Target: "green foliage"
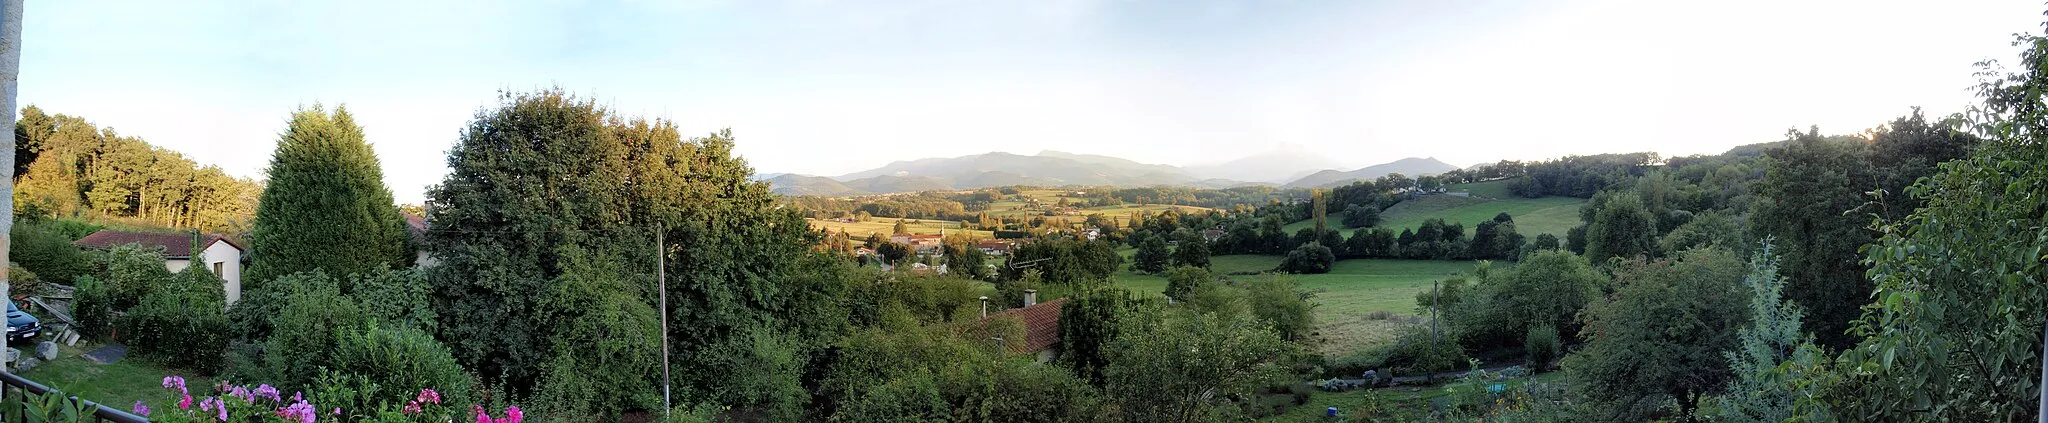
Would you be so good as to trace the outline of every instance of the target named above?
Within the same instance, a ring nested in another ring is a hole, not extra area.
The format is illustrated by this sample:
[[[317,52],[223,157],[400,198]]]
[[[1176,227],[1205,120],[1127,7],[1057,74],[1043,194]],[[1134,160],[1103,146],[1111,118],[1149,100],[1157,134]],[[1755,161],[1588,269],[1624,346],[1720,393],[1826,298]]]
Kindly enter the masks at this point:
[[[765,328],[757,328],[731,340],[729,344],[714,346],[705,354],[725,361],[706,364],[732,366],[747,370],[733,373],[734,377],[718,381],[714,395],[725,398],[735,398],[739,403],[753,406],[765,412],[775,421],[793,421],[799,419],[811,396],[801,384],[806,360],[792,340],[780,338]]]
[[[240,379],[273,381],[276,385],[305,387],[314,386],[321,369],[329,364],[343,334],[357,333],[367,330],[371,323],[354,301],[334,290],[317,289],[295,293],[287,298],[281,310],[271,321],[271,333],[263,341],[263,354],[260,359],[262,375],[238,375]]]
[[[1189,266],[1208,268],[1210,264],[1210,247],[1200,234],[1189,232],[1183,236],[1179,236],[1172,255],[1171,265],[1176,267]]]
[[[350,275],[342,281],[342,290],[361,306],[366,315],[393,327],[413,327],[431,334],[437,327],[437,319],[431,304],[431,288],[426,279],[426,272],[416,269],[380,269]]]
[[[165,267],[163,255],[160,250],[143,247],[137,244],[128,244],[114,247],[105,253],[106,269],[106,279],[115,310],[123,310],[133,307],[164,281],[172,279],[172,273]]]
[[[1646,207],[1642,198],[1632,192],[1620,192],[1603,202],[1589,202],[1587,208],[1598,207],[1585,232],[1585,254],[1590,261],[1603,262],[1613,257],[1630,258],[1638,256],[1654,256],[1658,234],[1655,217]]]
[[[1536,236],[1535,240],[1531,245],[1531,249],[1542,250],[1556,250],[1561,248],[1558,238],[1554,234],[1544,233]]]
[[[2048,106],[2038,94],[2048,83],[2048,36],[2020,35],[2015,45],[2024,46],[2017,74],[2003,74],[1988,68],[1981,72],[1978,93],[1985,103],[1971,111],[1971,129],[1987,140],[1967,158],[1943,164],[1940,173],[1907,190],[1914,198],[1927,203],[1905,219],[1880,225],[1883,236],[1863,252],[1876,288],[1875,301],[1850,330],[1866,338],[1853,348],[1843,351],[1822,383],[1828,393],[1815,401],[1842,420],[2034,421],[2037,408],[2044,314],[2048,314],[2048,268],[2041,247],[2048,242],[2048,170],[2040,165],[2048,162]]]
[[[141,303],[129,310],[118,322],[119,339],[136,350],[137,355],[159,361],[170,367],[188,369],[205,374],[210,374],[220,369],[229,338],[228,322],[224,313],[225,301],[221,280],[199,266],[191,266],[147,294]]]
[[[331,113],[317,104],[311,108],[295,111],[279,139],[266,172],[267,178],[254,218],[254,226],[249,238],[252,262],[246,278],[256,285],[277,276],[319,269],[341,276],[389,268],[409,267],[415,259],[405,222],[384,182],[380,163],[347,109],[339,106]]]
[[[1531,327],[1524,338],[1523,345],[1525,356],[1530,366],[1538,371],[1549,368],[1550,363],[1563,355],[1561,340],[1559,334],[1554,326],[1540,325]]]
[[[974,245],[962,244],[950,244],[944,247],[944,261],[950,272],[959,274],[973,279],[984,280],[991,279],[990,270],[987,264],[987,255],[981,249]]]
[[[1171,256],[1165,241],[1159,236],[1148,233],[1139,233],[1135,245],[1136,249],[1131,267],[1133,271],[1143,273],[1158,273],[1166,270]]]
[[[1313,310],[1318,304],[1314,301],[1315,293],[1300,289],[1298,281],[1292,276],[1270,275],[1250,276],[1243,284],[1248,305],[1253,317],[1263,323],[1283,340],[1306,344],[1314,339],[1316,325]]]
[[[1022,263],[1041,259],[1028,270],[1039,270],[1044,282],[1055,285],[1070,285],[1075,284],[1090,285],[1102,283],[1121,266],[1122,257],[1116,253],[1114,246],[1104,241],[1087,241],[1069,238],[1056,238],[1024,243],[1015,248],[1010,259],[1010,263]],[[1006,266],[1002,270],[1002,280],[1012,280],[1019,278],[1025,269]]]
[[[1381,353],[1381,365],[1389,368],[1399,374],[1429,373],[1456,370],[1468,366],[1469,357],[1453,332],[1439,330],[1433,333],[1432,328],[1426,325],[1409,325],[1401,328],[1395,337],[1394,342]]]
[[[1734,376],[1725,394],[1713,399],[1724,420],[1758,422],[1780,422],[1793,418],[1797,399],[1803,394],[1775,371],[1794,356],[1802,343],[1812,339],[1801,331],[1802,310],[1782,298],[1782,291],[1787,282],[1778,272],[1778,261],[1767,239],[1762,249],[1753,255],[1749,262],[1749,274],[1742,279],[1749,292],[1749,323],[1738,330],[1738,344],[1736,348],[1722,353]]]
[[[33,394],[21,389],[7,389],[4,400],[0,400],[0,420],[12,422],[41,423],[82,423],[99,421],[93,416],[94,408],[86,403],[84,399],[55,390],[51,390],[42,394]]]
[[[1061,360],[1077,374],[1099,386],[1105,385],[1104,370],[1111,364],[1108,352],[1109,345],[1121,335],[1125,329],[1124,321],[1136,306],[1136,302],[1128,291],[1118,288],[1099,288],[1077,294],[1061,307],[1060,324],[1058,328],[1062,350]]]
[[[1290,251],[1280,265],[1277,270],[1284,272],[1302,274],[1321,274],[1329,272],[1335,261],[1335,257],[1331,250],[1318,242],[1310,242]]]
[[[1786,295],[1810,313],[1807,324],[1825,346],[1845,347],[1855,340],[1844,331],[1869,299],[1871,285],[1857,260],[1858,248],[1872,240],[1867,214],[1850,212],[1865,203],[1863,193],[1871,188],[1864,181],[1870,180],[1866,142],[1852,137],[1822,137],[1816,129],[1805,132],[1792,131],[1784,147],[1770,152],[1767,158],[1767,175],[1757,186],[1758,194],[1765,197],[1752,217],[1752,225],[1759,234],[1774,237],[1783,256],[1783,273],[1789,278]]]
[[[72,315],[78,325],[76,329],[82,337],[89,339],[98,339],[107,335],[114,326],[113,294],[106,284],[90,276],[80,276],[74,282],[75,288]]]
[[[1550,325],[1567,334],[1578,333],[1578,312],[1600,295],[1600,287],[1606,285],[1606,277],[1594,270],[1585,259],[1567,252],[1552,250],[1533,253],[1513,268],[1503,271],[1492,271],[1481,277],[1479,284],[1453,306],[1448,306],[1445,320],[1466,346],[1478,350],[1514,346],[1532,326]]]
[[[1133,319],[1130,326],[1106,348],[1108,365],[1105,371],[1107,396],[1121,400],[1122,421],[1155,422],[1215,421],[1231,418],[1238,409],[1227,401],[1244,397],[1261,386],[1285,376],[1278,360],[1294,351],[1292,346],[1254,321],[1246,319],[1227,319],[1207,314],[1173,313],[1167,316]]]
[[[1374,227],[1378,225],[1380,221],[1380,209],[1374,205],[1356,204],[1352,204],[1347,207],[1341,220],[1345,227],[1359,228]]]
[[[1418,291],[1416,295],[1416,310],[1419,315],[1428,315],[1433,310],[1441,315],[1456,307],[1467,295],[1468,291],[1472,290],[1472,284],[1466,275],[1453,275],[1443,279],[1433,287],[1433,291],[1429,290]]]
[[[18,221],[12,226],[10,245],[7,259],[35,273],[44,281],[67,282],[89,274],[93,271],[92,261],[78,247],[71,244],[72,239],[65,235],[48,220],[36,221]],[[11,278],[17,289],[27,280]]]
[[[1741,283],[1745,272],[1743,262],[1725,250],[1697,249],[1680,254],[1674,259],[1651,262],[1628,261],[1614,269],[1617,288],[1611,297],[1594,301],[1584,312],[1586,346],[1563,361],[1573,390],[1588,402],[1591,419],[1610,421],[1640,421],[1661,416],[1692,416],[1704,397],[1721,390],[1733,376],[1723,352],[1738,346],[1736,335],[1724,329],[1741,325],[1747,318]],[[1678,407],[1674,415],[1664,408],[1674,401]]]
[[[261,342],[269,337],[275,320],[281,318],[290,300],[304,296],[317,295],[339,296],[342,292],[340,282],[323,271],[317,270],[281,276],[245,292],[242,299],[233,305],[227,312],[231,330],[237,339],[246,342]]]
[[[1188,301],[1197,289],[1204,285],[1215,283],[1215,276],[1206,269],[1198,267],[1184,266],[1175,268],[1167,277],[1168,283],[1163,295],[1176,301]]]
[[[644,294],[651,282],[622,270],[620,263],[602,261],[572,250],[563,255],[565,272],[546,287],[537,303],[543,321],[550,322],[546,351],[539,352],[551,356],[543,373],[543,382],[536,388],[543,400],[535,405],[552,413],[615,418],[626,410],[656,408],[660,368],[660,321],[657,310]],[[760,371],[769,363],[757,361],[748,366]],[[737,381],[729,381],[728,387],[739,387]]]
[[[360,400],[350,403],[337,403],[329,396],[316,396],[324,406],[356,410],[370,410],[403,406],[405,398],[424,389],[434,389],[453,402],[470,398],[472,383],[446,347],[423,331],[409,327],[387,328],[372,325],[365,330],[337,332],[333,350],[319,360],[320,365],[314,384],[303,388],[310,389],[330,384],[317,382],[324,379],[348,378],[355,380],[360,388],[354,390]]]
[[[164,227],[196,228],[206,232],[241,233],[255,209],[260,186],[257,181],[229,176],[224,170],[213,166],[201,166],[173,150],[153,146],[138,138],[118,134],[111,128],[100,128],[81,117],[49,114],[33,105],[23,109],[16,127],[15,205],[22,211],[61,218],[109,218]],[[80,238],[84,233],[71,232]]]
[[[1695,216],[1688,222],[1678,226],[1659,241],[1659,250],[1669,253],[1675,253],[1694,248],[1716,247],[1733,251],[1742,251],[1750,248],[1746,237],[1747,231],[1743,222],[1720,212],[1707,212]]]

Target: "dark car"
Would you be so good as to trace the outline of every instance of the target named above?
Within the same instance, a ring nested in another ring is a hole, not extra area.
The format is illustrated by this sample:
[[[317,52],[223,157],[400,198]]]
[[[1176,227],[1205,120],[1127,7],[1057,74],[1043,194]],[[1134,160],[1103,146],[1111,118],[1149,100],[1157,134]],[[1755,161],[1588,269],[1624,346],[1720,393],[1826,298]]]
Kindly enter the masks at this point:
[[[9,342],[33,338],[39,334],[41,329],[39,319],[18,308],[14,302],[9,301],[7,305],[7,333]]]

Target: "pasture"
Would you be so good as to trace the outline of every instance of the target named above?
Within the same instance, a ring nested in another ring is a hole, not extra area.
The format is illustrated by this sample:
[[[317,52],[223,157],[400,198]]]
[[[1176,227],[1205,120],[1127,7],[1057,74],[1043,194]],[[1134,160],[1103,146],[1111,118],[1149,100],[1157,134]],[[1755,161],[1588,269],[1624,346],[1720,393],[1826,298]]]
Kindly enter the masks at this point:
[[[876,217],[867,222],[843,222],[831,219],[806,219],[812,228],[829,232],[847,232],[856,240],[864,239],[871,233],[886,237],[892,234],[894,224],[899,221],[905,221],[910,233],[915,234],[938,234],[942,231],[949,234],[963,231],[981,238],[993,238],[993,233],[989,231],[967,229],[963,222],[931,219],[904,219]]]
[[[1474,262],[1462,261],[1355,259],[1338,261],[1330,273],[1317,275],[1288,275],[1298,281],[1302,289],[1317,292],[1315,313],[1324,343],[1321,351],[1328,356],[1339,356],[1373,347],[1390,340],[1400,322],[1368,318],[1373,312],[1382,311],[1397,315],[1413,315],[1415,294],[1430,289],[1432,282],[1456,273],[1470,272]],[[1212,257],[1212,269],[1219,274],[1242,271],[1264,271],[1276,267],[1282,258],[1275,256],[1247,255],[1227,255]],[[1141,295],[1161,296],[1167,283],[1163,276],[1135,274],[1127,270],[1121,270],[1112,277],[1114,283]]]

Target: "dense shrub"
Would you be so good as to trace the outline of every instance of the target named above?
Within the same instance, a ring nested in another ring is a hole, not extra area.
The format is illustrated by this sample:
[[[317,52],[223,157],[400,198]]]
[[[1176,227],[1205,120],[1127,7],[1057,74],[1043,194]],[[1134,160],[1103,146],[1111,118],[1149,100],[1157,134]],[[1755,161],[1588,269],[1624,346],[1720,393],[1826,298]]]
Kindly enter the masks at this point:
[[[1606,277],[1593,269],[1583,257],[1560,251],[1540,251],[1531,254],[1515,267],[1502,271],[1491,271],[1482,277],[1480,283],[1444,315],[1452,330],[1467,347],[1476,350],[1516,347],[1532,326],[1549,325],[1556,327],[1562,335],[1578,333],[1578,313],[1600,293],[1600,287],[1606,285]]]
[[[320,379],[347,378],[361,383],[367,387],[354,390],[366,400],[349,403],[337,403],[330,397],[324,402],[349,409],[374,409],[403,405],[404,395],[426,389],[435,389],[451,400],[468,399],[472,383],[446,347],[425,332],[409,327],[388,328],[372,326],[366,330],[338,333],[333,351],[326,361]],[[328,383],[315,383],[312,389]]]
[[[1168,282],[1164,292],[1165,296],[1176,301],[1188,301],[1198,287],[1213,283],[1215,279],[1214,275],[1208,270],[1200,267],[1184,266],[1173,269],[1167,276]]]
[[[1389,367],[1398,374],[1428,373],[1455,370],[1467,367],[1469,358],[1454,336],[1447,332],[1432,334],[1428,326],[1417,325],[1403,328],[1396,337],[1394,344],[1386,348],[1382,365]]]
[[[302,297],[319,295],[340,296],[342,292],[338,281],[324,272],[316,270],[278,277],[245,291],[241,299],[230,308],[228,315],[232,331],[239,341],[250,342],[261,342],[269,337],[274,321],[283,314],[289,300]]]
[[[18,222],[12,228],[8,261],[16,263],[40,276],[42,281],[66,282],[90,273],[92,269],[91,261],[78,247],[71,244],[72,238],[68,238],[56,228],[45,221],[32,222]],[[31,279],[11,278],[17,289]]]
[[[1318,304],[1313,301],[1315,293],[1301,290],[1295,277],[1282,275],[1263,275],[1251,277],[1244,283],[1247,304],[1253,316],[1265,324],[1284,340],[1295,342],[1307,342],[1313,339],[1316,325],[1313,310]]]
[[[1335,257],[1331,250],[1318,242],[1309,242],[1289,252],[1278,269],[1284,272],[1302,274],[1320,274],[1329,272],[1335,261]]]
[[[332,356],[342,335],[366,330],[370,321],[353,301],[334,291],[311,291],[287,298],[281,313],[271,320],[272,330],[264,342],[262,357],[264,375],[244,375],[244,379],[268,380],[284,386],[311,386],[319,374],[319,369],[331,363]]]
[[[1531,326],[1524,339],[1523,346],[1531,368],[1540,371],[1547,369],[1552,361],[1562,355],[1562,347],[1560,338],[1556,328],[1550,325]]]
[[[107,334],[114,326],[112,294],[106,284],[90,276],[80,276],[74,282],[75,288],[72,315],[78,326],[76,330],[86,339],[97,339]]]
[[[220,280],[198,266],[189,267],[163,286],[152,292],[120,319],[118,333],[121,340],[135,350],[139,356],[159,361],[168,366],[187,369],[210,374],[220,369],[230,336],[224,311],[225,301]]]
[[[165,266],[165,260],[160,250],[142,247],[138,244],[127,244],[112,248],[104,254],[106,265],[106,277],[104,281],[108,284],[115,310],[124,310],[135,306],[154,288],[171,279],[173,275]]]
[[[343,283],[343,291],[360,305],[364,313],[391,326],[401,326],[417,328],[429,334],[437,328],[437,317],[431,305],[431,287],[427,281],[424,272],[417,269],[401,269],[397,270],[375,270],[363,273],[349,275]]]

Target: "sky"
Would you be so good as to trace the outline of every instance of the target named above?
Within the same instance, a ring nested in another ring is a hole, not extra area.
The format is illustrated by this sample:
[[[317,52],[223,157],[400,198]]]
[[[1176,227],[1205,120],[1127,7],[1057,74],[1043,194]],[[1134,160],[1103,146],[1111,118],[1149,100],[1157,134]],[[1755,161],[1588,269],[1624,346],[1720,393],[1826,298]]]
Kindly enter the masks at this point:
[[[915,158],[1055,150],[1178,165],[1218,163],[1292,145],[1355,168],[1407,157],[1433,157],[1458,165],[1614,152],[1717,153],[1732,146],[1783,139],[1787,129],[1817,126],[1825,133],[1860,133],[1919,107],[1938,117],[1973,105],[1974,63],[1986,59],[2013,60],[2012,33],[2041,31],[2043,6],[2034,0],[1641,2],[1594,0],[1525,1],[1091,0],[977,1],[430,1],[32,1],[26,6],[18,103],[78,116],[246,177],[260,178],[290,112],[315,103],[346,106],[365,129],[398,201],[413,204],[446,173],[445,154],[478,112],[499,104],[499,94],[559,87],[627,115],[671,119],[692,136],[731,127],[741,154],[761,173],[845,174]]]

